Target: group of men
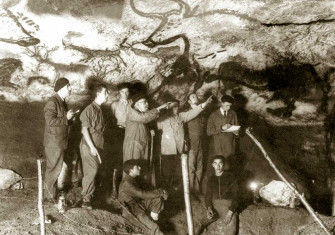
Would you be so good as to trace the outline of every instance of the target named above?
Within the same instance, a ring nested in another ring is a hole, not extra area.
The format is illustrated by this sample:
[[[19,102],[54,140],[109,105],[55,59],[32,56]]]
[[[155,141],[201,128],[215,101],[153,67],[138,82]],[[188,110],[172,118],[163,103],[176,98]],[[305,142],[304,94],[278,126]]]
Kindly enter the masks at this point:
[[[214,221],[220,213],[216,213],[214,207],[217,200],[227,200],[226,222],[236,227],[236,204],[237,200],[233,177],[228,173],[224,167],[227,157],[234,154],[234,137],[238,132],[227,132],[231,125],[238,125],[236,113],[230,108],[234,101],[232,97],[226,95],[222,96],[219,109],[210,114],[208,120],[201,113],[212,100],[212,95],[205,102],[200,103],[196,94],[192,93],[187,96],[188,109],[181,111],[179,101],[169,102],[149,110],[148,97],[142,93],[135,94],[129,99],[130,90],[128,84],[120,84],[118,87],[120,98],[111,104],[111,111],[116,120],[112,135],[114,136],[114,156],[108,156],[116,159],[116,167],[123,167],[123,178],[119,188],[119,201],[152,230],[152,234],[161,234],[159,227],[153,221],[158,221],[158,216],[163,208],[163,200],[168,198],[168,190],[160,189],[143,189],[136,180],[141,174],[142,162],[148,162],[150,154],[149,148],[156,129],[161,130],[161,140],[160,149],[162,182],[166,186],[173,186],[180,169],[176,169],[177,158],[183,153],[187,153],[189,157],[189,166],[190,188],[192,192],[201,193],[201,181],[205,180],[207,184],[205,198],[207,210],[207,220]],[[56,94],[49,99],[44,108],[45,124],[44,143],[46,160],[45,183],[45,202],[56,201],[58,196],[64,194],[64,187],[68,165],[64,160],[65,152],[68,146],[68,129],[71,122],[79,111],[68,110],[65,100],[71,93],[71,87],[68,79],[62,77],[56,81],[54,89]],[[80,115],[82,138],[80,144],[80,153],[83,171],[82,188],[82,208],[92,209],[92,200],[95,189],[95,180],[103,158],[104,134],[105,125],[101,105],[107,101],[108,93],[106,86],[99,84],[94,87],[94,101],[83,110]],[[203,180],[203,140],[205,136],[205,131],[210,138],[208,163]],[[151,165],[147,164],[148,168],[144,176],[144,181],[148,182]],[[145,213],[150,210],[150,217]]]

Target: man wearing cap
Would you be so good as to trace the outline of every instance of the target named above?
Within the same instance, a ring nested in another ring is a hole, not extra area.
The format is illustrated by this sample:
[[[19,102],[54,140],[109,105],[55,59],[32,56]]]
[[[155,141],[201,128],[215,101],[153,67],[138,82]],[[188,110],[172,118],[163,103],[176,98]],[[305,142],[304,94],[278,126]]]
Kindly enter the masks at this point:
[[[104,142],[103,133],[105,126],[102,111],[100,106],[107,101],[108,95],[106,86],[101,84],[96,84],[94,90],[95,98],[93,102],[84,109],[80,116],[80,120],[82,124],[82,139],[80,145],[80,152],[82,161],[83,171],[82,187],[83,187],[81,194],[83,199],[82,208],[88,209],[92,209],[91,201],[95,190],[95,178],[97,174],[99,166],[102,162],[101,158],[103,149]]]
[[[157,221],[159,218],[159,214],[163,209],[163,198],[165,201],[168,197],[168,193],[163,189],[145,190],[140,187],[138,182],[136,181],[136,177],[140,176],[141,172],[141,169],[139,160],[132,159],[126,161],[123,166],[123,168],[125,175],[122,180],[119,189],[119,201],[149,229],[149,234],[163,234],[160,230],[158,226],[154,221]],[[150,212],[150,217],[146,215],[146,212]]]
[[[184,123],[186,123],[194,118],[202,112],[207,105],[211,102],[211,97],[203,103],[185,112],[179,112],[179,101],[173,102],[171,112],[166,115],[162,116],[157,122],[157,128],[162,131],[161,145],[162,163],[162,174],[167,184],[172,185],[173,178],[175,175],[176,163],[176,159],[177,155],[182,153],[187,150],[185,147]]]
[[[125,137],[123,147],[123,162],[124,162],[130,159],[137,159],[148,160],[148,156],[149,152],[148,150],[150,137],[148,128],[146,124],[152,121],[159,117],[159,110],[169,107],[167,103],[160,106],[156,108],[149,110],[149,105],[146,96],[142,94],[138,94],[132,98],[133,102],[130,109],[126,120]]]
[[[234,103],[234,99],[228,95],[224,95],[221,99],[221,107],[217,110],[212,113],[209,117],[207,125],[207,135],[210,136],[209,156],[221,155],[227,158],[235,153],[235,140],[234,135],[238,135],[238,132],[224,132],[228,129],[233,125],[239,125],[236,113],[231,108],[232,104]],[[207,166],[207,171],[206,176],[209,176],[213,172],[213,168],[209,160]]]
[[[46,192],[45,195],[45,202],[53,202],[57,196],[57,190],[63,190],[63,189],[67,167],[64,161],[65,150],[68,146],[68,131],[69,123],[75,114],[73,110],[67,110],[67,106],[65,100],[71,93],[71,87],[67,78],[61,78],[56,81],[54,88],[56,94],[48,100],[44,108],[45,127],[44,136],[44,143],[46,160],[45,181]]]

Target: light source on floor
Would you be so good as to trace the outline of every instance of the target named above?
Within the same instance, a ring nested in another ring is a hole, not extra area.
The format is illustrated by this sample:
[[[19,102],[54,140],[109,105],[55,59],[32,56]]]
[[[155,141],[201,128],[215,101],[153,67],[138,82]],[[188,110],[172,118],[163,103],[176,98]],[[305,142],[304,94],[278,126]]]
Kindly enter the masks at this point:
[[[249,185],[249,189],[250,189],[253,195],[253,203],[257,203],[261,201],[261,199],[259,193],[259,192],[261,188],[264,184],[263,183],[259,183],[255,181],[251,181]]]

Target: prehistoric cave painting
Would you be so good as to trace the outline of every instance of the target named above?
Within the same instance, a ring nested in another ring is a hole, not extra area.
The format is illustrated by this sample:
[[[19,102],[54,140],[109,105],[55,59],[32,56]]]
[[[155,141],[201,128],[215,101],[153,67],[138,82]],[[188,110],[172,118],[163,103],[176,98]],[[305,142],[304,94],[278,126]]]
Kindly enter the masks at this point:
[[[12,58],[7,58],[5,59],[0,59],[0,86],[9,87],[16,89],[17,89],[17,86],[11,82],[10,81],[13,73],[18,69],[22,69],[22,63],[20,60]]]
[[[98,80],[103,80],[106,78],[107,74],[114,72],[121,73],[121,70],[119,60],[117,60],[112,63],[111,64],[109,59],[108,61],[106,57],[102,57],[94,61],[92,66],[91,69],[93,76],[94,77]]]
[[[69,1],[59,0],[28,0],[27,5],[31,11],[37,14],[53,14],[57,15],[65,13],[69,13],[73,16],[96,15],[102,15],[102,16],[116,19],[120,19],[122,16],[123,8],[125,0],[73,0]]]
[[[40,84],[44,84],[42,85],[49,84],[50,84],[50,82],[48,78],[43,76],[31,76],[33,77],[29,77],[27,82],[27,86],[29,86],[33,84],[34,82],[38,82]]]
[[[15,44],[25,47],[38,44],[40,40],[31,35],[22,25],[16,16],[8,9],[0,9],[0,32],[4,31],[3,32],[1,37],[0,35],[0,41],[8,43]]]
[[[267,103],[276,100],[282,100],[286,105],[285,107],[276,109],[267,108],[268,112],[276,116],[283,117],[290,117],[295,107],[294,103],[298,100],[311,101],[316,100],[321,103],[320,111],[326,112],[328,95],[330,88],[327,77],[320,77],[313,66],[309,64],[301,64],[290,59],[282,63],[265,69],[260,71],[253,71],[235,62],[226,62],[221,64],[219,70],[219,79],[225,82],[233,82],[239,84],[244,85],[253,89],[262,90],[266,89],[274,92],[272,97],[268,99]]]
[[[160,23],[156,28],[146,39],[142,41],[142,44],[150,48],[161,46],[166,46],[178,40],[182,40],[184,46],[182,54],[178,57],[172,65],[170,70],[171,74],[167,75],[160,74],[163,79],[160,85],[150,93],[153,95],[159,92],[160,96],[164,92],[164,88],[172,83],[184,83],[182,82],[190,83],[190,87],[194,88],[188,92],[195,92],[202,86],[204,82],[208,82],[217,80],[217,75],[201,69],[199,64],[196,60],[194,55],[190,55],[190,41],[186,34],[179,34],[171,36],[164,36],[163,30],[173,27],[180,27],[184,19],[194,17],[196,17],[214,14],[224,14],[238,16],[249,21],[256,22],[255,20],[237,13],[221,9],[222,10],[213,11],[202,13],[196,13],[199,6],[195,6],[192,10],[189,4],[181,0],[171,0],[178,4],[178,9],[174,9],[161,13],[150,13],[139,10],[136,6],[136,0],[130,0],[130,6],[135,13],[143,17],[158,20]],[[216,53],[211,53],[208,55],[199,57],[198,59],[203,59],[209,57],[216,58]],[[221,54],[225,49],[216,51]],[[191,86],[192,83],[195,86]]]
[[[62,43],[65,49],[66,48],[67,48],[78,51],[86,55],[86,58],[85,58],[80,61],[86,63],[97,57],[105,57],[111,59],[116,59],[123,63],[124,65],[125,63],[120,55],[120,49],[112,50],[107,50],[109,49],[103,50],[96,50],[85,47],[79,46],[74,45],[68,42],[67,40],[63,40]]]

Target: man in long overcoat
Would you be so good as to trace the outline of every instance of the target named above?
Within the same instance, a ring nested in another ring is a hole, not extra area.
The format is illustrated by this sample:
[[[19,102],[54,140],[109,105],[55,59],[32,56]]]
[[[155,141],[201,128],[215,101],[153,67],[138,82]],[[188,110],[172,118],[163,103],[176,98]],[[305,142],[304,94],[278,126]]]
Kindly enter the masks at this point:
[[[45,193],[45,200],[51,202],[57,199],[58,189],[60,192],[63,188],[66,178],[65,176],[67,167],[64,161],[65,150],[68,146],[68,132],[69,122],[73,117],[75,113],[71,110],[67,111],[67,107],[65,100],[71,93],[71,87],[67,78],[61,78],[56,81],[54,88],[56,94],[48,100],[44,108],[45,127],[44,136],[44,143],[46,160],[45,181],[46,192]]]
[[[127,116],[125,131],[125,137],[123,147],[123,162],[124,162],[130,159],[137,159],[148,160],[149,152],[149,148],[150,136],[147,124],[152,121],[159,117],[159,111],[164,108],[168,107],[167,103],[160,106],[156,108],[149,110],[148,102],[145,95],[139,94],[132,98],[133,102]]]

